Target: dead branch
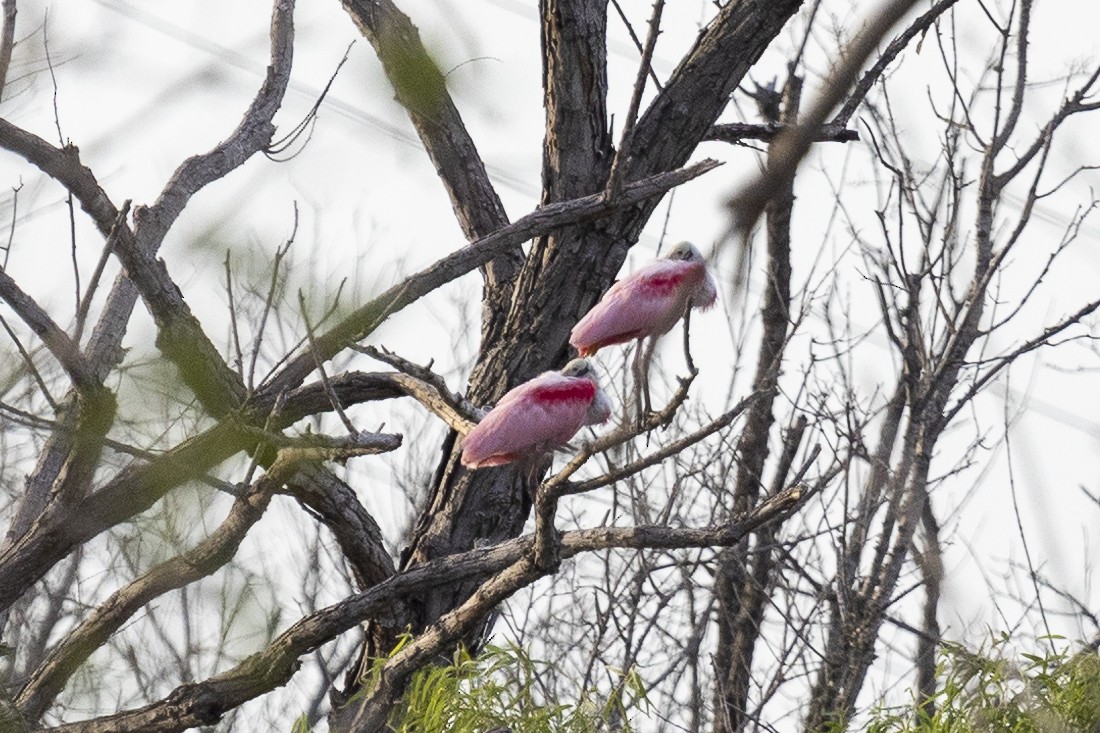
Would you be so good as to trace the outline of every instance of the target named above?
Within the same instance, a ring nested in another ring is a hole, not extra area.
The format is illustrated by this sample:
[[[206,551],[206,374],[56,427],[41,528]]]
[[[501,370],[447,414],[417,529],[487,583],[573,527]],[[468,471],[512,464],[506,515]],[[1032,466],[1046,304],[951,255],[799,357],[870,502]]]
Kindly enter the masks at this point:
[[[48,729],[56,733],[108,733],[140,729],[152,733],[160,731],[181,731],[194,726],[215,724],[225,712],[286,682],[296,671],[299,657],[389,607],[397,598],[433,585],[505,572],[510,567],[517,568],[498,580],[492,590],[506,597],[534,579],[525,556],[530,552],[533,538],[527,537],[447,557],[404,572],[346,600],[305,617],[281,634],[271,646],[231,669],[200,682],[180,686],[163,700],[139,709]],[[785,516],[806,501],[817,489],[796,485],[764,503],[743,518],[718,527],[688,529],[661,527],[601,528],[568,532],[562,536],[562,558],[571,558],[581,553],[616,548],[674,548],[723,546],[735,543],[748,532]],[[458,613],[415,649],[416,658],[428,653],[429,649],[471,622],[471,613]],[[410,667],[410,656],[402,656],[397,664]]]
[[[451,200],[455,215],[468,241],[481,239],[508,225],[508,217],[497,193],[490,180],[479,152],[447,90],[445,80],[431,56],[421,43],[416,26],[389,0],[342,0],[342,5],[374,48],[386,74],[407,112]],[[523,254],[517,245],[500,249],[494,257],[478,264],[483,268],[486,304],[502,304],[510,301],[515,278],[523,264]],[[490,341],[504,323],[498,309],[486,307],[483,327],[483,341]]]
[[[773,142],[769,154],[769,165],[762,175],[739,191],[730,199],[729,204],[737,233],[743,237],[751,230],[762,213],[768,201],[792,179],[799,164],[811,146],[814,131],[824,124],[828,115],[852,86],[860,69],[885,34],[916,4],[916,0],[885,2],[850,45],[842,61],[832,73],[829,84],[815,102],[799,125],[791,127]]]
[[[266,145],[274,131],[271,121],[282,100],[290,74],[294,0],[275,0],[271,22],[272,36],[271,62],[263,85],[234,133],[209,153],[191,158],[179,167],[154,206],[147,209],[132,234],[138,249],[151,257],[160,245],[168,229],[196,191],[239,166]],[[101,439],[112,423],[113,414],[90,414],[73,394],[65,402],[60,413],[68,429],[53,434],[43,450],[8,533],[8,543],[19,541],[42,511],[50,494],[61,496],[86,491],[98,453],[91,430],[99,431]],[[131,234],[128,226],[118,226],[120,215],[90,170],[81,163],[76,146],[56,147],[0,118],[0,145],[18,154],[63,185],[79,202],[105,237]],[[86,348],[85,357],[100,381],[122,359],[121,344],[136,298],[136,290],[128,279],[121,275],[113,286]],[[80,424],[88,446],[74,457],[72,437]],[[73,460],[69,471],[61,472],[68,458]]]
[[[97,388],[102,385],[83,357],[78,346],[68,336],[32,298],[20,288],[5,270],[0,270],[0,296],[22,319],[41,340],[62,366],[72,381],[75,388],[83,392]]]
[[[2,6],[3,14],[3,26],[0,30],[0,100],[3,100],[3,91],[8,75],[12,53],[15,43],[15,20],[17,13],[16,0],[3,0]]]
[[[790,134],[790,125],[776,122],[764,124],[736,123],[714,124],[704,135],[703,140],[737,144],[747,140],[771,142],[781,135]],[[831,122],[809,132],[811,142],[851,142],[860,140],[859,131],[846,128],[845,123]]]
[[[851,92],[828,126],[837,125],[846,126],[853,115],[873,87],[882,77],[886,69],[912,41],[917,35],[924,36],[935,21],[958,2],[958,0],[938,0],[931,8],[906,27],[904,31],[894,38],[872,65],[860,78],[852,88]]]

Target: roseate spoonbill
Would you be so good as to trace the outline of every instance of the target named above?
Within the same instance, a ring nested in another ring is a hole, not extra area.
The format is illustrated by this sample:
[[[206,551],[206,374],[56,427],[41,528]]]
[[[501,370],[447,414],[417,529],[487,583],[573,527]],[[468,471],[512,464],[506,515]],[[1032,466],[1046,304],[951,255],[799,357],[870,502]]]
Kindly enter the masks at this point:
[[[594,368],[587,359],[579,358],[569,362],[560,372],[548,371],[516,387],[505,394],[496,405],[465,437],[461,461],[468,469],[503,465],[565,445],[583,425],[606,422],[611,412],[611,402],[598,385]]]
[[[570,342],[582,356],[592,355],[605,346],[638,340],[638,346],[633,367],[637,384],[643,385],[646,411],[651,410],[647,380],[649,364],[657,338],[666,333],[693,308],[710,308],[717,298],[716,286],[699,251],[689,242],[678,243],[663,259],[659,259],[614,284],[603,297],[572,329]],[[648,337],[653,338],[642,359],[642,341]]]

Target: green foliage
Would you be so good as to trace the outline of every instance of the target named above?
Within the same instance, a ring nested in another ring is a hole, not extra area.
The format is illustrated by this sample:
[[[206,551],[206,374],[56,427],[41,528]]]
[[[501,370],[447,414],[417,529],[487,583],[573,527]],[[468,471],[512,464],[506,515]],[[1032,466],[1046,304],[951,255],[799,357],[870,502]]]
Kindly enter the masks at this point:
[[[911,708],[881,708],[875,711],[866,733],[1092,733],[1100,728],[1100,658],[1095,650],[1086,648],[1072,654],[1068,645],[1059,650],[1048,650],[1041,654],[1019,653],[1015,658],[1006,654],[1010,638],[1006,634],[994,639],[990,649],[971,652],[956,643],[943,644],[938,672],[940,687],[930,701],[935,707],[925,707],[916,712]]]
[[[432,666],[419,671],[411,680],[401,707],[391,720],[391,728],[398,733],[481,733],[498,728],[507,728],[513,733],[593,733],[607,729],[613,721],[616,729],[629,733],[633,730],[628,717],[628,710],[645,703],[645,691],[640,679],[632,670],[622,674],[614,692],[602,700],[588,693],[575,705],[546,701],[540,692],[539,679],[550,672],[549,665],[533,660],[522,648],[489,646],[475,658],[462,648],[456,652],[453,662],[447,666]]]
[[[416,43],[409,43],[407,38],[401,38],[400,33],[392,30],[383,34],[378,48],[380,56],[395,89],[398,101],[415,115],[431,118],[437,117],[442,106],[447,102],[446,79],[437,62],[424,47]],[[416,34],[413,28],[405,32]]]

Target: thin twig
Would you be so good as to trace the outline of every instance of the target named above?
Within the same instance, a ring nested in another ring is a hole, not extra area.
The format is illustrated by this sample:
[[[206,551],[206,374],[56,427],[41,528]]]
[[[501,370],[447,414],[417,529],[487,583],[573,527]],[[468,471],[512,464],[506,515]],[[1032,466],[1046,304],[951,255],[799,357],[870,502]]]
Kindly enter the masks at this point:
[[[644,92],[646,80],[657,38],[660,32],[660,22],[665,0],[655,0],[648,28],[646,43],[643,51],[618,149],[613,160],[605,191],[607,197],[610,201],[617,197],[621,184],[621,171],[623,160],[631,155],[633,129],[636,123],[642,96]]]
[[[317,369],[320,380],[331,402],[333,408],[350,434],[354,435],[359,432],[347,415],[333,389],[323,365],[324,363],[317,352],[313,329],[309,319],[304,295],[300,290],[298,296],[299,308],[305,327],[310,349],[314,355]]]
[[[37,384],[42,395],[50,407],[52,411],[56,414],[58,410],[58,405],[47,386],[44,380],[29,354],[15,332],[4,318],[0,315],[0,323],[15,345],[17,350],[24,361],[30,374]]]
[[[611,449],[669,422],[675,413],[687,398],[689,388],[695,375],[680,378],[680,386],[667,405],[660,411],[646,415],[640,424],[626,423],[586,445],[556,474],[548,479],[540,486],[539,491],[560,495],[577,493],[567,480],[593,456]],[[711,423],[708,427],[688,437],[693,438],[695,443],[723,426],[719,424],[728,416],[726,424],[734,419],[755,397],[750,395],[731,410]],[[644,465],[652,465],[667,456],[662,449],[645,460],[651,460]],[[635,473],[645,466],[639,466],[638,469],[626,474]],[[714,428],[704,434],[709,428]]]
[[[126,226],[126,219],[129,213],[131,205],[131,199],[126,199],[119,211],[114,224],[105,241],[99,259],[88,284],[86,292],[79,303],[76,318],[76,324],[73,339],[76,344],[80,342],[90,309],[91,303],[122,227]]]
[[[290,132],[278,139],[271,142],[264,147],[262,151],[267,158],[276,162],[285,162],[292,159],[302,152],[311,137],[322,104],[341,69],[347,61],[354,41],[347,46],[343,56],[311,108],[304,118],[292,128]],[[307,138],[298,151],[281,158],[279,156],[284,153],[306,133],[308,128]]]
[[[683,321],[683,346],[686,364],[689,372],[696,375],[698,372],[693,360],[690,349],[690,323],[692,307],[689,303],[689,307],[686,309]]]
[[[566,480],[570,474],[566,474],[565,470],[547,480],[540,489],[561,496],[587,492],[614,483],[681,453],[685,449],[703,440],[732,423],[758,396],[754,394],[742,399],[732,408],[698,430],[670,443],[653,453],[594,478],[578,483],[573,483]]]
[[[225,273],[225,283],[234,353],[234,365],[241,381],[245,382],[243,355],[241,345],[232,276],[231,253],[227,248],[223,265]]]
[[[249,364],[248,375],[246,384],[251,392],[255,388],[255,372],[265,332],[268,318],[274,306],[274,301],[279,281],[280,268],[284,259],[295,240],[298,228],[299,218],[297,202],[295,200],[292,232],[282,246],[276,248],[272,264],[272,274],[260,319],[253,342]]]
[[[618,0],[611,0],[613,6],[617,12],[635,46],[639,52],[644,54],[643,44],[634,30],[633,26],[625,14]],[[650,65],[647,70],[656,88],[661,91],[662,86],[651,65]]]
[[[7,269],[14,242],[14,237],[17,219],[18,207],[18,195],[24,185],[21,181],[18,186],[13,187],[11,222],[7,244],[3,247],[4,251],[4,257],[3,262],[0,266],[0,269]]]

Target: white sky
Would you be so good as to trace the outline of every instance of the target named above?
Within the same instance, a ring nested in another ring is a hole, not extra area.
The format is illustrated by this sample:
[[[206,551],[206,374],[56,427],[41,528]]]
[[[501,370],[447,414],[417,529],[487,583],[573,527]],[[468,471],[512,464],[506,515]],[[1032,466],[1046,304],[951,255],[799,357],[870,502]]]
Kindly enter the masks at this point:
[[[197,196],[168,237],[161,253],[196,313],[208,324],[225,324],[222,260],[227,247],[246,268],[250,257],[266,258],[290,232],[295,201],[302,221],[292,254],[295,287],[324,289],[347,277],[347,301],[354,303],[462,244],[448,201],[369,48],[336,2],[299,2],[293,83],[276,123],[288,130],[309,108],[349,43],[355,41],[348,64],[334,84],[308,147],[292,161],[278,166],[260,157]],[[233,129],[258,86],[268,57],[269,3],[253,0],[164,3],[93,0],[59,3],[24,0],[19,5],[19,36],[31,35],[16,55],[12,82],[0,107],[3,117],[56,142],[41,40],[47,9],[49,50],[56,68],[59,123],[116,202],[150,203],[181,160],[209,148]],[[1100,512],[1078,488],[1100,492],[1100,394],[1095,353],[1079,343],[1024,360],[977,405],[994,441],[1001,432],[996,421],[1007,393],[1010,413],[1025,408],[1011,431],[1011,456],[1023,528],[1034,562],[1097,608],[1100,592],[1089,582],[1098,558],[1092,533]],[[448,83],[513,220],[538,204],[542,133],[538,21],[534,3],[518,0],[400,1],[449,74]],[[1013,610],[999,617],[981,573],[996,580],[1024,557],[1008,485],[1004,445],[987,472],[972,471],[937,494],[950,560],[941,620],[948,636],[984,625],[997,629],[1017,619]],[[0,156],[0,212],[8,225],[10,188],[23,183],[10,272],[66,320],[73,310],[67,222],[61,190],[6,153]],[[476,350],[476,336],[453,348],[457,303],[464,304],[466,317],[476,318],[477,276],[472,274],[397,315],[371,339],[423,364],[432,359],[457,388]],[[725,167],[678,190],[668,224],[670,242],[691,239],[709,251],[727,226],[722,200],[756,168],[751,153],[711,143],[697,153],[729,161]],[[1071,64],[1099,60],[1100,5],[1083,1],[1038,4],[1031,78],[1057,80]],[[795,274],[804,279],[821,243],[831,201],[820,170],[837,180],[848,157],[852,190],[865,181],[863,152],[825,144],[805,163],[798,187],[796,248],[806,247]],[[1091,221],[1024,319],[1033,331],[1099,296],[1098,224]],[[719,258],[724,305],[694,320],[696,359],[703,371],[695,399],[720,401],[726,393],[733,340],[723,320],[746,302],[730,296],[730,257]],[[915,142],[935,146],[924,86],[942,83],[931,37],[917,54],[909,50],[890,90]],[[709,2],[670,2],[655,62],[658,74],[665,77],[690,43]],[[637,58],[612,10],[611,100],[618,121],[625,113]],[[1063,196],[1041,205],[1030,238],[1052,241],[1061,235],[1060,222],[1100,179],[1088,172]],[[1069,127],[1054,165],[1063,170],[1100,160],[1094,140],[1095,115]],[[888,380],[896,368],[883,339],[875,337],[862,350],[857,375],[869,385]],[[407,522],[405,500],[371,492],[366,500],[385,528]],[[990,46],[988,30],[970,14],[960,26],[959,48],[978,57]],[[630,270],[652,258],[667,206],[666,199],[625,267]],[[81,222],[79,257],[86,274],[100,254],[100,238]],[[832,2],[846,28],[871,2]],[[780,53],[768,53],[755,79],[764,82],[783,67]],[[1016,272],[1029,277],[1038,252],[1021,245]],[[143,313],[126,341],[150,343],[151,325]],[[819,73],[828,20],[811,45],[811,66]],[[846,228],[836,225],[826,246],[841,250],[851,242]],[[1062,86],[1053,82],[1035,93],[1049,106],[1059,100]],[[644,23],[649,2],[623,3],[639,26]],[[400,426],[406,417],[370,410],[370,420]],[[853,312],[854,323],[870,328],[878,319],[877,311]],[[678,368],[683,360],[676,344],[666,347],[667,364]],[[377,466],[352,475],[385,478]],[[877,200],[867,185],[866,217]],[[947,509],[962,501],[962,513],[947,519]],[[1071,638],[1083,633],[1069,624],[1059,629]],[[798,23],[784,34],[784,45],[797,36]],[[1041,113],[1020,128],[1037,129]]]

